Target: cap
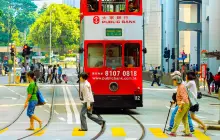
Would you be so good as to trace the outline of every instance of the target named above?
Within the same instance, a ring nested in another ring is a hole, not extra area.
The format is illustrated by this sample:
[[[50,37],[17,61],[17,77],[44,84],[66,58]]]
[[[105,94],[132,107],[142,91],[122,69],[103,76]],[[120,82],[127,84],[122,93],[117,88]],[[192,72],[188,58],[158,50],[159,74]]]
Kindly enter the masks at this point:
[[[175,75],[181,76],[181,73],[179,71],[175,71],[175,72],[171,74],[171,77],[177,76]]]

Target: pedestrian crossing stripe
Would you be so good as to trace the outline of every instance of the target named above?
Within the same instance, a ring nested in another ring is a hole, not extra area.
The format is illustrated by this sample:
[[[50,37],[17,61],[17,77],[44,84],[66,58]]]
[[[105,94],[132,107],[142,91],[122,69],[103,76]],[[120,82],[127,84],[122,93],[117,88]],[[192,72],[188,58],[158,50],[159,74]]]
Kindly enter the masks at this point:
[[[154,136],[158,138],[167,138],[169,137],[165,134],[163,132],[161,128],[149,128],[149,129]]]
[[[34,130],[34,133],[36,133],[36,134],[34,134],[34,136],[42,136],[45,133],[46,129],[43,129],[42,131],[41,128],[38,128]],[[40,130],[41,130],[41,131]],[[39,132],[38,132],[39,131]],[[37,132],[37,133],[36,132]]]
[[[115,127],[111,129],[112,131],[112,136],[115,137],[122,137],[126,136],[126,134],[123,128],[119,127]]]
[[[85,131],[79,131],[80,128],[74,128],[72,132],[72,136],[85,136]]]
[[[198,130],[195,130],[194,136],[199,140],[211,140],[210,137],[206,136],[205,134]]]
[[[7,131],[9,129],[7,128],[6,128],[2,130],[1,129],[0,134],[1,134]]]

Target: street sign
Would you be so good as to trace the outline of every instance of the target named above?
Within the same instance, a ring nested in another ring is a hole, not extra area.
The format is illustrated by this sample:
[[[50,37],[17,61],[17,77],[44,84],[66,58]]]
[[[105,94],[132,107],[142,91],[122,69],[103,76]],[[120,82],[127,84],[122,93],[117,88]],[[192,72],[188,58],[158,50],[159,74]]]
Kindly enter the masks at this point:
[[[202,78],[206,78],[206,72],[207,64],[201,64],[201,76]]]

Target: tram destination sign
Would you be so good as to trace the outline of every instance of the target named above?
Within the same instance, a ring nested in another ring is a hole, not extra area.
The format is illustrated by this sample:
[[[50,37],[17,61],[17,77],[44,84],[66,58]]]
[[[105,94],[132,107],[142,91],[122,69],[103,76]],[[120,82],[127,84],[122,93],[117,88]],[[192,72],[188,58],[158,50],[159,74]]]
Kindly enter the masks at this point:
[[[106,28],[106,36],[122,36],[122,28]]]

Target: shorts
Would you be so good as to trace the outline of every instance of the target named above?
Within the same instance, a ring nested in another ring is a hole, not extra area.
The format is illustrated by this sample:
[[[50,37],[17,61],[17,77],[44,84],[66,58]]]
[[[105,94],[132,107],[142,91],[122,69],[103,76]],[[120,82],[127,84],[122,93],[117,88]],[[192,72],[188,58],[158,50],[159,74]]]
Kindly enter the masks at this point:
[[[34,113],[35,108],[38,102],[39,101],[29,101],[28,107],[27,110],[27,116],[31,118]]]

